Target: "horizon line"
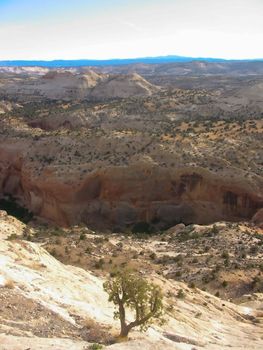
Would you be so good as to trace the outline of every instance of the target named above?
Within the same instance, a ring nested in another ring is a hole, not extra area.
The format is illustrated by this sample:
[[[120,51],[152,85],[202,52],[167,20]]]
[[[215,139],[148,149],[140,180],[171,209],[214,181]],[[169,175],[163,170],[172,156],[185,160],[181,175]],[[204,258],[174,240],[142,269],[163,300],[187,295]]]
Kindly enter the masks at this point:
[[[53,59],[49,60],[41,59],[20,59],[0,60],[0,67],[33,67],[56,68],[63,68],[93,66],[107,66],[114,65],[112,66],[144,63],[145,64],[187,63],[200,61],[211,63],[215,63],[248,62],[263,62],[263,58],[231,58],[205,57],[177,56],[179,55],[168,55],[164,56],[151,56],[131,58],[120,58],[98,59],[90,59],[86,58],[82,59]]]

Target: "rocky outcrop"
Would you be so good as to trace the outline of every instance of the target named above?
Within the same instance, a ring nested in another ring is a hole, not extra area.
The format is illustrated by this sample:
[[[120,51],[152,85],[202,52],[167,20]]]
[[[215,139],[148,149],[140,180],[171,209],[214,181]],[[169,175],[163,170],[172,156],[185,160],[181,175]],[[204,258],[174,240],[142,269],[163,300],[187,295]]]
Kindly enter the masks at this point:
[[[15,143],[0,147],[0,194],[5,195],[10,195],[36,215],[54,222],[60,225],[70,225],[84,223],[92,227],[105,228],[124,228],[139,222],[148,222],[158,229],[171,227],[180,222],[187,224],[193,223],[204,224],[222,220],[232,221],[249,220],[263,205],[263,197],[258,184],[238,176],[234,177],[213,173],[202,168],[183,167],[179,168],[165,168],[145,162],[137,162],[128,166],[122,166],[108,167],[94,171],[81,178],[81,167],[71,172],[59,175],[57,167],[47,165],[43,171],[36,173],[37,164],[28,163],[26,157],[27,144]]]

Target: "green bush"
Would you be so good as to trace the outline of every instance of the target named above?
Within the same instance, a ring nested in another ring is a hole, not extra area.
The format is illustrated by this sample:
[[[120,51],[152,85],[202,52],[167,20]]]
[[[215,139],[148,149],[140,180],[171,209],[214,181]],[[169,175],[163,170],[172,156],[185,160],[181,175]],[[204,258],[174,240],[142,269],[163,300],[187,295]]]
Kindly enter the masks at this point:
[[[99,350],[103,349],[103,346],[101,344],[95,343],[91,345],[90,345],[88,349],[91,350]]]
[[[222,283],[222,285],[225,289],[228,285],[228,282],[224,280]]]
[[[177,294],[177,298],[182,299],[186,298],[185,297],[185,294],[183,290],[181,289],[180,289]]]

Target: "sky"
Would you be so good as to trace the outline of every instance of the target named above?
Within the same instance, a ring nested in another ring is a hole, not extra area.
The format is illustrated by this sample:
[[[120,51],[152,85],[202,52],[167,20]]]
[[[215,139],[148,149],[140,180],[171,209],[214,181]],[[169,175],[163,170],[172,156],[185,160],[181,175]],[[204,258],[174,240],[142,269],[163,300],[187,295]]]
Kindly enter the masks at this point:
[[[208,57],[232,59],[263,58],[263,0],[0,0],[0,60],[23,60],[86,59],[132,58],[141,57],[173,55],[196,57]]]

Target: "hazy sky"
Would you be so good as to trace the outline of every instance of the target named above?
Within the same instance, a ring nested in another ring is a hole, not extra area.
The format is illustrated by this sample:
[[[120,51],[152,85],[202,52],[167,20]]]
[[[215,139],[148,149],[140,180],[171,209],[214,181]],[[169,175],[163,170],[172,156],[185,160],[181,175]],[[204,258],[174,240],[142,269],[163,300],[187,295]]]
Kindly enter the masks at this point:
[[[94,59],[139,57],[146,56],[177,55],[201,57],[244,58],[263,58],[263,0],[0,0],[0,60],[11,59],[74,59],[89,58]]]

